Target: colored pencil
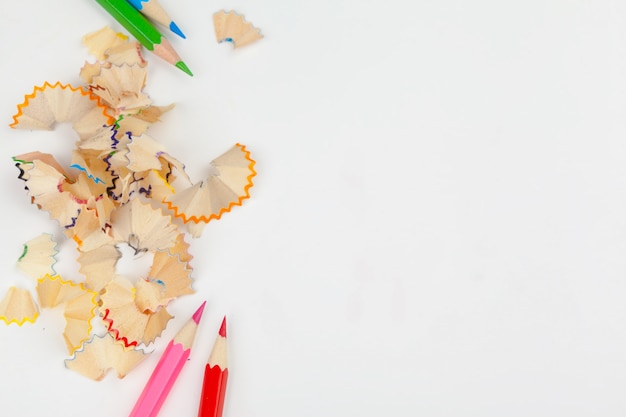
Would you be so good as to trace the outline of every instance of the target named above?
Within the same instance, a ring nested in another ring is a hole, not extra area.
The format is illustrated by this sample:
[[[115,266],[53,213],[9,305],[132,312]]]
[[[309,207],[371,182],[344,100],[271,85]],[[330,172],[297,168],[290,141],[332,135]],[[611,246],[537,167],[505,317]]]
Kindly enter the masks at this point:
[[[228,376],[227,351],[226,334],[226,317],[224,317],[217,337],[205,368],[201,397],[200,401],[198,417],[221,417],[223,409],[225,395]]]
[[[133,6],[147,17],[157,23],[168,28],[173,32],[183,38],[187,38],[184,34],[157,0],[128,0]]]
[[[169,343],[154,370],[139,398],[131,412],[129,417],[156,417],[159,411],[189,356],[194,339],[198,324],[202,315],[206,301],[197,310],[192,317],[179,331]]]
[[[158,31],[145,17],[126,0],[95,0],[106,10],[147,49],[154,52],[156,55],[190,75],[193,75],[187,66],[181,59],[167,39],[162,35]]]

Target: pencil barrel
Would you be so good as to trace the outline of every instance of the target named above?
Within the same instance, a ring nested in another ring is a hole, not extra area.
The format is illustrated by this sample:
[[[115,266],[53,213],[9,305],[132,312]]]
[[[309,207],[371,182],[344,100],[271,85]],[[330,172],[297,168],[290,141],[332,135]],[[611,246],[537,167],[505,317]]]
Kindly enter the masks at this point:
[[[177,378],[190,355],[190,349],[186,348],[181,344],[170,341],[163,355],[160,359],[143,391],[130,414],[129,417],[156,417]]]
[[[228,375],[228,369],[222,370],[219,365],[212,366],[208,363],[205,368],[202,391],[199,408],[198,417],[221,417],[223,409]]]
[[[154,47],[162,42],[162,36],[146,18],[126,0],[96,0],[102,7],[148,50],[152,51]]]

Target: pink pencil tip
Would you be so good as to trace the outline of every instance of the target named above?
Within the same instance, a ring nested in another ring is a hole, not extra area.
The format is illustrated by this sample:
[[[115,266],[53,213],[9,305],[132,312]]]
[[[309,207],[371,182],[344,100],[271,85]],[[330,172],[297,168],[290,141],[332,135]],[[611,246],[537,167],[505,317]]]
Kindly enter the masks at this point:
[[[199,324],[200,319],[201,319],[206,302],[207,301],[204,301],[192,316],[193,321],[197,324]]]
[[[219,335],[222,337],[226,338],[226,316],[224,316],[219,332]]]

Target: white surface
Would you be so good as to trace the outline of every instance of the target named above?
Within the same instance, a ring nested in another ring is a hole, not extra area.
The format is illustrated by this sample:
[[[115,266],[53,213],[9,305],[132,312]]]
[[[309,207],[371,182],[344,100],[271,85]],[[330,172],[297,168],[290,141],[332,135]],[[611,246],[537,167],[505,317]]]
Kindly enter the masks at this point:
[[[224,313],[228,316],[231,373],[224,416],[368,416],[623,416],[626,412],[626,105],[626,5],[618,1],[361,1],[163,1],[189,39],[167,36],[196,75],[192,79],[146,52],[150,69],[146,90],[158,105],[177,104],[150,133],[186,164],[192,177],[199,179],[208,162],[236,142],[246,143],[259,164],[252,199],[208,227],[201,238],[191,241],[196,294],[175,300],[170,309],[176,316],[155,346],[156,352],[123,381],[111,374],[97,384],[63,368],[62,312],[45,310],[35,324],[0,326],[0,416],[127,416],[166,343],[203,299],[209,300],[191,358],[160,413],[161,417],[195,416],[203,366]],[[10,156],[33,150],[50,151],[66,162],[75,140],[68,125],[38,134],[12,130],[7,126],[23,96],[45,80],[79,84],[78,70],[89,57],[80,37],[105,25],[121,29],[95,2],[34,0],[27,2],[3,2],[0,115],[2,268],[0,290],[30,283],[14,266],[24,242],[44,231],[61,236],[54,223],[29,203]],[[239,50],[214,42],[211,14],[221,8],[239,10],[267,36],[261,42]],[[65,244],[57,269],[66,278],[78,278],[71,247]]]

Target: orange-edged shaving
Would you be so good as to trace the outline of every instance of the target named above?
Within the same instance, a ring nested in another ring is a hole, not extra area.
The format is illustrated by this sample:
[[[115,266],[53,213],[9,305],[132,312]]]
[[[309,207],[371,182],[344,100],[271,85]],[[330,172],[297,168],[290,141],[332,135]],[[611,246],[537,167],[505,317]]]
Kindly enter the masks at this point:
[[[107,107],[101,103],[98,97],[79,87],[73,87],[67,84],[45,82],[42,86],[36,86],[31,94],[25,95],[25,101],[17,106],[17,112],[13,117],[13,122],[9,126],[17,129],[40,130],[50,130],[54,127],[55,123],[68,122],[72,123],[74,129],[81,138],[87,135],[100,125],[112,123],[112,119],[107,113]]]
[[[250,153],[244,145],[237,144],[229,150],[211,162],[211,174],[203,181],[197,183],[190,187],[165,198],[164,202],[175,217],[182,219],[184,223],[207,223],[212,220],[221,218],[222,214],[228,212],[235,206],[240,206],[244,200],[250,197],[249,190],[253,185],[252,179],[257,174],[254,169],[255,161],[250,157]]]

